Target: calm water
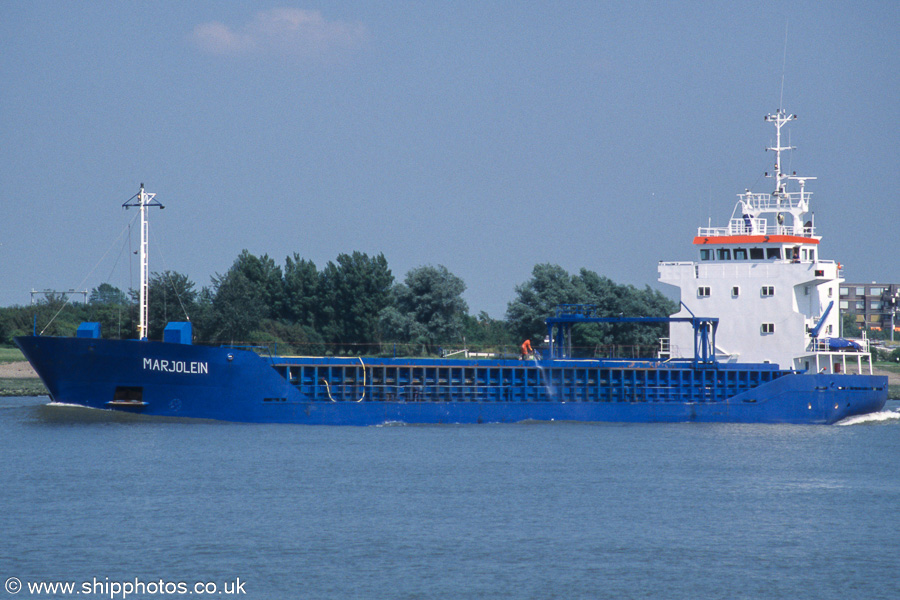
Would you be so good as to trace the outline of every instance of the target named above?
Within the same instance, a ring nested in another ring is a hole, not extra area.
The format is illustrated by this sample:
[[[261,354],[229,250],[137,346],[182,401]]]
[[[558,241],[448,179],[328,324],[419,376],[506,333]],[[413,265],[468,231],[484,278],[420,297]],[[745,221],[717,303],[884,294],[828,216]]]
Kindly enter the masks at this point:
[[[0,580],[97,582],[215,582],[218,592],[240,577],[245,598],[459,599],[464,598],[722,598],[897,599],[900,591],[900,405],[890,403],[891,415],[847,426],[557,424],[343,428],[140,420],[67,407],[43,406],[47,399],[1,398],[0,439],[2,450]],[[107,598],[113,595],[97,587],[81,598]],[[180,594],[130,594],[130,598],[188,597]],[[7,598],[37,597],[26,589]]]

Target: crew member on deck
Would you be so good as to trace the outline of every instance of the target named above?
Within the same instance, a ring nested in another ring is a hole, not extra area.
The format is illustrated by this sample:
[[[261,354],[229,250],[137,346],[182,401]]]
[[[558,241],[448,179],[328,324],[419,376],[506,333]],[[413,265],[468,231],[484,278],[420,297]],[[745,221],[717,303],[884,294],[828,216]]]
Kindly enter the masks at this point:
[[[533,353],[533,350],[530,341],[530,339],[526,339],[521,346],[521,355],[520,360],[527,360],[529,356]]]

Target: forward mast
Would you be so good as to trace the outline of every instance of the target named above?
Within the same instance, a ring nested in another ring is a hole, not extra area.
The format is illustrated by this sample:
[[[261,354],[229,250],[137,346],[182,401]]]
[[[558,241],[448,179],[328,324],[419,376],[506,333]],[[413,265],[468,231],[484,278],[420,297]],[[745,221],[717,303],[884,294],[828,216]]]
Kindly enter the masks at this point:
[[[140,183],[140,191],[123,204],[124,208],[138,207],[140,212],[141,229],[140,254],[140,266],[139,315],[138,336],[139,340],[146,340],[148,336],[148,319],[149,261],[148,234],[149,223],[147,217],[147,209],[153,207],[166,208],[155,199],[156,194],[145,192],[144,184]]]

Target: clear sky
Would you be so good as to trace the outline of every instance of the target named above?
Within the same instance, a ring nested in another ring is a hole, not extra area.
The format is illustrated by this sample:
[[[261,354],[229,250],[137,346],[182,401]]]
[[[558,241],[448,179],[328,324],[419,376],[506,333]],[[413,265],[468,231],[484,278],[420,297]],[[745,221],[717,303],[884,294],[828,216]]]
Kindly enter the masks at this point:
[[[841,261],[848,281],[900,282],[900,1],[815,2],[533,2],[519,1],[299,2],[41,2],[1,1],[0,14],[0,306],[29,303],[31,289],[92,289],[104,281],[124,289],[137,284],[138,261],[128,262],[127,243],[118,237],[136,212],[120,208],[143,182],[167,208],[151,214],[151,270],[175,269],[202,286],[228,268],[243,248],[281,264],[295,252],[321,266],[343,252],[384,253],[397,280],[420,264],[444,265],[466,282],[470,312],[502,317],[516,285],[527,280],[535,263],[557,263],[573,273],[584,267],[623,283],[657,286],[657,261],[694,259],[692,238],[700,224],[725,225],[740,191],[772,191],[763,171],[772,170],[774,130],[762,117],[782,106],[800,117],[786,128],[794,147],[787,168],[809,176],[822,257]]]

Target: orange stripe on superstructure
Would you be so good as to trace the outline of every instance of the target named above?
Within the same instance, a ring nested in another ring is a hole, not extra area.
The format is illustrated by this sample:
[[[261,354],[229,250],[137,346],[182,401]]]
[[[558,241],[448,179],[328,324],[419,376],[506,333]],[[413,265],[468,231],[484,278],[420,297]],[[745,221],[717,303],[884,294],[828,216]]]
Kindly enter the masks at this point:
[[[734,235],[730,236],[696,236],[692,243],[696,245],[719,244],[749,244],[772,243],[815,244],[819,243],[818,239],[800,236],[784,235]]]

